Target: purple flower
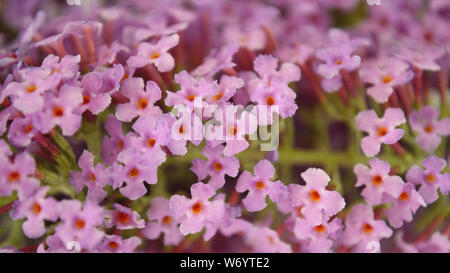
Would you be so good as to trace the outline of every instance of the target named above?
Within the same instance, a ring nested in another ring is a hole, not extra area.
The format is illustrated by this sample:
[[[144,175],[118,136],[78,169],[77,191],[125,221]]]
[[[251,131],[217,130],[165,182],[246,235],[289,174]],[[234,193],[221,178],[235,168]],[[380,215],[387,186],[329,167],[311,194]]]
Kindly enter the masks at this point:
[[[265,34],[261,28],[244,29],[237,25],[228,25],[224,31],[224,37],[225,41],[231,41],[238,44],[241,47],[246,48],[250,50],[259,50],[264,48],[266,41]]]
[[[408,243],[404,241],[403,237],[404,231],[398,231],[395,237],[396,246],[403,252],[410,253],[448,253],[450,250],[450,241],[447,235],[443,234],[439,232],[435,232],[428,241],[420,242],[416,244]]]
[[[57,95],[50,93],[46,93],[43,95],[45,102],[44,111],[33,116],[33,121],[39,131],[43,133],[47,133],[57,125],[62,129],[62,134],[66,136],[72,135],[77,131],[81,124],[81,114],[79,114],[74,111],[83,101],[80,87],[64,84],[60,89]]]
[[[11,82],[3,89],[0,95],[0,101],[3,101],[6,97],[11,96],[14,107],[26,114],[34,113],[42,109],[44,105],[44,99],[41,95],[45,92],[56,86],[52,81],[47,81],[48,76],[50,75],[50,70],[38,67],[32,67],[23,69],[18,72],[22,82]]]
[[[372,85],[372,86],[367,89],[367,93],[376,101],[379,103],[386,103],[394,90],[394,87],[407,83],[413,78],[414,74],[407,63],[399,59],[393,58],[383,58],[363,66],[360,72],[363,81]]]
[[[306,245],[302,249],[311,252],[318,253],[316,252],[325,253],[330,252],[331,248],[333,245],[333,240],[337,238],[342,229],[342,221],[338,218],[333,219],[329,224],[327,218],[323,218],[321,222],[316,225],[310,222],[303,218],[297,218],[295,224],[294,232],[297,238],[303,240],[307,240]]]
[[[444,118],[439,121],[438,119],[440,114],[436,108],[427,105],[421,108],[419,112],[414,111],[410,114],[409,118],[409,122],[412,129],[418,134],[416,139],[418,143],[422,149],[428,152],[432,152],[438,147],[441,142],[441,136],[445,137],[450,135],[450,118]]]
[[[197,79],[193,77],[186,71],[181,71],[175,75],[175,82],[180,85],[180,90],[173,92],[167,91],[167,97],[165,100],[166,105],[169,106],[184,105],[190,109],[194,109],[194,101],[198,100],[202,100],[209,96],[214,96],[218,95],[219,91],[219,87],[216,81],[210,81],[204,78]]]
[[[325,189],[330,180],[330,178],[326,172],[321,169],[314,168],[310,168],[301,174],[301,176],[306,183],[306,185],[302,186],[295,184],[289,185],[289,198],[292,206],[297,208],[299,214],[307,220],[311,224],[315,226],[322,222],[324,218],[327,219],[336,214],[345,207],[345,202],[342,196],[337,191],[329,191]]]
[[[179,228],[180,219],[176,220],[172,214],[169,209],[169,200],[162,197],[157,197],[152,200],[150,208],[147,213],[147,217],[149,221],[146,226],[142,232],[145,237],[152,240],[157,239],[162,232],[164,235],[164,245],[177,245],[183,238]]]
[[[410,63],[415,67],[425,71],[439,71],[441,68],[439,64],[436,61],[441,58],[445,55],[445,50],[441,47],[425,45],[421,45],[416,43],[410,47],[405,46],[401,47],[399,53],[398,52],[399,57]]]
[[[112,211],[106,216],[106,226],[111,227],[115,226],[116,228],[121,230],[132,229],[141,229],[145,227],[145,222],[140,216],[137,212],[133,211],[129,208],[116,203],[112,206],[116,209]]]
[[[79,72],[79,63],[81,59],[79,55],[75,56],[67,55],[60,59],[58,56],[48,55],[43,61],[41,67],[50,70],[50,74],[46,81],[54,82],[58,84],[62,81],[67,80],[73,79]]]
[[[232,177],[236,177],[239,171],[239,161],[236,157],[232,156],[223,156],[224,149],[224,145],[219,145],[212,147],[207,145],[203,150],[202,154],[207,157],[206,161],[199,159],[195,159],[192,161],[192,165],[191,169],[197,176],[199,180],[203,180],[208,176],[210,177],[208,185],[212,186],[215,190],[222,188],[225,183],[225,175]]]
[[[36,167],[33,157],[26,153],[22,153],[15,156],[13,161],[11,161],[6,158],[2,159],[0,157],[0,173],[1,177],[0,182],[0,196],[10,196],[15,189],[18,192],[19,200],[26,200],[39,187],[39,181],[32,177],[35,175]]]
[[[193,72],[192,70],[192,75],[196,77],[201,77],[212,78],[215,74],[224,69],[231,68],[236,65],[232,62],[233,55],[238,51],[238,47],[236,43],[227,43],[218,50],[213,51],[203,62],[200,66],[198,66]]]
[[[32,120],[29,116],[24,118],[15,118],[11,124],[9,128],[8,135],[8,140],[14,145],[20,147],[24,147],[30,144],[33,137],[37,130],[33,124]]]
[[[117,119],[127,122],[131,121],[135,117],[147,115],[152,115],[156,116],[162,114],[161,110],[158,106],[154,106],[154,103],[161,99],[161,91],[159,87],[156,83],[152,81],[148,81],[144,91],[144,82],[142,78],[131,78],[126,80],[125,80],[120,91],[120,92],[130,100],[129,102],[123,104],[119,104],[116,109],[116,115]]]
[[[450,174],[446,173],[440,174],[447,165],[446,161],[434,155],[433,155],[426,158],[422,161],[422,165],[425,169],[420,168],[419,166],[415,165],[410,168],[406,174],[407,181],[415,185],[420,185],[419,193],[423,197],[424,201],[428,204],[432,203],[438,199],[438,192],[437,194],[438,187],[445,196],[449,192],[450,186]]]
[[[97,248],[95,252],[108,253],[127,253],[134,252],[136,248],[140,245],[142,241],[138,237],[134,236],[126,239],[124,239],[120,236],[116,235],[105,235],[102,240],[102,241]]]
[[[379,118],[374,110],[368,110],[360,112],[355,118],[357,127],[360,130],[368,133],[369,135],[365,137],[361,140],[361,147],[365,155],[369,157],[372,157],[376,155],[380,152],[381,144],[394,144],[402,138],[404,133],[403,129],[394,128],[406,122],[404,114],[402,110],[397,108],[387,108],[383,117]]]
[[[88,151],[84,150],[78,161],[78,166],[81,168],[82,172],[70,172],[70,182],[75,188],[78,193],[80,193],[84,187],[88,188],[86,199],[93,202],[98,203],[104,199],[107,193],[102,189],[108,184],[107,175],[107,169],[101,164],[94,165],[94,155]]]
[[[345,223],[345,229],[340,239],[343,244],[347,246],[355,246],[355,252],[366,252],[371,249],[369,242],[377,242],[384,238],[388,238],[392,235],[392,231],[383,220],[375,220],[373,211],[371,206],[360,204],[356,204],[352,209],[346,218]]]
[[[81,81],[81,85],[83,89],[83,102],[79,110],[81,113],[87,110],[96,115],[103,111],[111,102],[111,98],[109,94],[99,92],[103,86],[103,82],[102,75],[97,72],[91,72],[85,75],[84,75]]]
[[[419,193],[414,189],[414,185],[407,183],[403,185],[403,189],[401,193],[396,197],[391,196],[387,195],[383,196],[383,203],[394,203],[386,212],[390,225],[395,228],[399,228],[403,225],[403,221],[408,222],[412,221],[413,217],[413,213],[415,213],[420,206],[426,206],[425,202]]]
[[[215,195],[215,190],[209,185],[200,182],[191,186],[191,199],[186,198],[185,196],[177,195],[172,196],[169,202],[169,208],[176,221],[181,220],[180,231],[183,235],[200,232],[205,227],[207,230],[222,220],[225,210],[224,202],[221,200],[217,200],[209,201],[209,199]]]
[[[244,86],[244,81],[240,78],[232,76],[225,75],[221,75],[220,82],[218,87],[219,91],[217,95],[208,96],[205,101],[210,104],[218,104],[222,106],[234,96],[237,90],[238,89]]]
[[[22,201],[16,201],[14,208],[10,215],[14,219],[28,218],[23,224],[23,230],[25,234],[28,238],[37,238],[42,236],[46,231],[45,227],[44,220],[51,221],[56,221],[58,217],[57,203],[52,197],[45,198],[47,191],[51,188],[47,187],[40,187],[33,195]]]
[[[252,252],[257,253],[288,253],[292,252],[291,246],[281,240],[277,232],[267,227],[260,227],[252,226],[251,229],[246,232],[244,239],[247,244],[252,247]]]
[[[131,142],[130,138],[125,136],[122,130],[122,123],[117,119],[116,119],[114,115],[110,115],[107,119],[105,123],[105,128],[108,135],[105,135],[102,142],[101,152],[102,160],[107,164],[113,164],[116,160],[118,155],[122,150],[126,150],[131,146]]]
[[[144,181],[150,184],[155,184],[157,181],[157,166],[162,163],[162,158],[157,158],[149,157],[141,153],[134,148],[131,148],[119,153],[117,161],[123,164],[123,166],[116,163],[112,169],[114,174],[111,178],[115,181],[114,183],[121,186],[121,182],[125,182],[127,186],[120,188],[120,192],[125,196],[131,200],[135,200],[148,192],[144,185]]]
[[[157,43],[153,44],[148,43],[144,42],[139,44],[138,52],[137,56],[133,56],[128,59],[127,63],[129,66],[137,68],[142,67],[148,64],[154,64],[160,72],[166,72],[171,70],[174,68],[175,62],[172,56],[167,52],[172,48],[176,46],[179,42],[179,36],[176,34],[168,36],[163,36]]]
[[[70,242],[79,242],[81,249],[93,249],[102,239],[105,234],[96,228],[104,222],[104,213],[103,208],[90,202],[86,202],[83,207],[79,201],[75,200],[64,200],[59,203],[60,215],[61,222],[55,229],[55,235],[62,241],[65,246],[68,246]]]
[[[403,189],[404,183],[400,176],[389,176],[390,167],[389,163],[378,159],[379,158],[374,158],[369,161],[370,168],[362,164],[355,165],[354,172],[357,177],[356,187],[365,186],[364,190],[362,191],[362,195],[369,205],[377,205],[381,203],[383,195],[387,194],[394,198],[398,197]]]
[[[288,194],[287,187],[280,181],[271,182],[270,179],[274,178],[275,170],[271,163],[265,159],[258,162],[254,167],[254,177],[249,171],[244,171],[239,178],[236,187],[237,192],[241,193],[247,191],[249,191],[243,202],[247,210],[253,212],[263,210],[266,206],[266,196],[269,196],[272,201],[277,203],[287,198]]]

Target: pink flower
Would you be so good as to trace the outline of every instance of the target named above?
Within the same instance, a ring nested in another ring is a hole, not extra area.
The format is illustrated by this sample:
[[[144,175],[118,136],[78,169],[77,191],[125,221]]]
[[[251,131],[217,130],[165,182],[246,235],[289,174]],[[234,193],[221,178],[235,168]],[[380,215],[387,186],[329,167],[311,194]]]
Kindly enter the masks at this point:
[[[406,122],[404,114],[402,110],[397,108],[387,108],[383,117],[379,118],[374,110],[368,110],[360,112],[356,117],[356,124],[358,129],[367,133],[370,134],[361,140],[361,147],[365,155],[369,157],[372,157],[376,155],[380,152],[381,144],[394,144],[402,138],[404,133],[403,129],[394,128]]]
[[[399,59],[393,58],[382,58],[363,66],[360,72],[362,80],[372,85],[372,86],[367,89],[367,93],[376,101],[379,103],[383,103],[387,102],[395,87],[409,82],[414,76],[412,71],[407,63]]]
[[[114,115],[110,115],[107,119],[104,125],[107,133],[104,137],[102,143],[101,152],[102,160],[107,164],[113,164],[116,160],[119,153],[123,150],[128,149],[131,145],[131,141],[129,136],[125,136],[122,130],[122,122],[116,119]]]
[[[203,149],[202,154],[208,158],[206,161],[199,159],[195,159],[192,161],[192,165],[191,169],[197,176],[199,180],[203,180],[208,176],[210,177],[208,185],[212,186],[215,190],[222,188],[225,183],[225,175],[232,177],[236,177],[239,171],[239,161],[236,157],[232,156],[223,156],[224,146],[220,144],[214,147],[208,146]]]
[[[116,235],[105,235],[102,240],[102,241],[98,246],[95,252],[106,253],[127,253],[134,252],[136,248],[140,245],[142,241],[138,237],[134,236],[126,239],[124,239],[120,236]]]
[[[253,226],[245,235],[244,239],[247,244],[252,247],[252,252],[257,253],[288,253],[292,252],[291,246],[281,240],[277,232],[267,227],[259,227]]]
[[[444,195],[448,194],[450,187],[450,174],[446,173],[440,174],[447,165],[446,161],[434,155],[433,155],[426,158],[422,161],[422,165],[426,168],[423,169],[416,165],[411,167],[406,174],[407,181],[415,185],[420,185],[419,193],[423,197],[424,201],[428,204],[432,203],[437,200],[438,196],[437,189],[438,191],[438,187]]]
[[[364,197],[368,204],[373,205],[381,204],[383,195],[387,194],[394,198],[399,196],[403,188],[404,183],[400,176],[389,176],[390,167],[389,163],[375,158],[371,159],[369,162],[370,168],[362,164],[355,165],[354,172],[357,177],[356,187],[363,186],[366,186],[362,192],[362,196]]]
[[[97,203],[103,200],[107,193],[102,189],[108,184],[106,172],[107,171],[106,167],[101,164],[94,165],[94,156],[88,150],[84,150],[78,161],[78,165],[83,170],[80,172],[70,172],[70,182],[75,188],[79,194],[85,186],[88,190],[86,198],[91,201]]]
[[[345,207],[345,202],[342,196],[337,191],[329,191],[324,188],[329,184],[330,178],[326,172],[321,169],[314,168],[310,168],[301,174],[301,176],[306,183],[306,185],[302,186],[295,184],[289,184],[289,199],[293,207],[297,208],[299,214],[303,216],[313,226],[320,224],[324,219],[328,220],[332,216],[336,214]]]
[[[370,250],[370,246],[369,242],[379,242],[383,238],[388,238],[392,235],[392,231],[383,220],[375,220],[373,211],[371,206],[360,204],[356,204],[352,209],[346,218],[345,223],[345,230],[339,240],[346,246],[356,246],[354,250],[357,252],[366,252]]]
[[[169,200],[162,197],[155,197],[151,202],[150,208],[147,212],[147,217],[149,221],[146,226],[142,232],[145,237],[152,240],[157,239],[162,232],[164,235],[164,245],[176,245],[183,239],[183,235],[180,232],[179,226],[180,222],[180,217],[177,221],[172,214],[169,209]]]
[[[342,221],[338,218],[333,219],[331,222],[328,222],[327,217],[324,217],[320,223],[315,224],[311,224],[307,219],[301,218],[297,218],[295,224],[294,232],[297,238],[302,240],[306,240],[306,245],[301,249],[310,252],[318,253],[316,252],[326,253],[330,251],[334,243],[333,239],[337,239],[337,238],[342,229]]]
[[[254,177],[249,171],[244,171],[239,178],[236,187],[237,192],[241,193],[247,191],[249,191],[243,202],[247,210],[251,212],[263,210],[266,206],[266,196],[269,196],[272,201],[277,203],[287,198],[288,192],[287,188],[280,180],[273,182],[269,180],[274,177],[275,169],[269,161],[264,159],[258,162],[254,167]]]
[[[129,208],[121,205],[115,202],[114,206],[115,210],[111,211],[107,217],[106,227],[111,227],[115,226],[116,228],[121,230],[132,229],[141,229],[145,227],[145,222],[140,216],[137,212],[133,211]]]
[[[441,137],[445,137],[450,135],[450,118],[444,118],[439,121],[438,119],[440,114],[436,108],[427,105],[421,108],[419,112],[414,111],[410,114],[409,118],[409,122],[413,130],[418,134],[416,140],[422,149],[428,152],[432,152],[438,147],[441,142]]]
[[[16,201],[14,209],[11,213],[11,217],[14,219],[28,218],[23,224],[23,230],[25,234],[28,238],[38,238],[42,236],[46,231],[44,220],[55,222],[58,218],[57,202],[51,197],[45,198],[46,193],[51,188],[47,187],[40,187],[33,195],[26,199],[22,201]]]
[[[191,186],[191,199],[186,198],[185,196],[175,195],[170,198],[169,205],[170,210],[176,221],[181,220],[180,231],[183,235],[200,232],[205,227],[207,231],[212,227],[214,227],[216,223],[220,222],[225,212],[224,202],[221,200],[217,200],[209,201],[209,199],[215,195],[215,190],[209,185],[200,182]]]
[[[413,215],[417,210],[421,206],[426,206],[426,205],[421,195],[415,190],[413,185],[409,183],[404,183],[402,192],[397,196],[399,197],[394,197],[386,194],[383,198],[383,203],[393,203],[391,207],[386,211],[386,214],[390,223],[392,227],[396,228],[400,228],[403,224],[404,221],[409,222],[413,220]]]
[[[154,103],[161,99],[161,91],[159,87],[156,83],[152,81],[148,81],[144,90],[144,82],[142,78],[130,78],[125,80],[121,88],[120,92],[130,100],[129,102],[123,104],[119,104],[116,109],[116,117],[121,121],[129,122],[134,118],[139,116],[150,115],[157,116],[162,113],[161,109],[157,106],[154,106]]]
[[[139,44],[138,52],[137,56],[133,56],[128,59],[127,63],[129,66],[137,68],[142,67],[148,64],[154,64],[160,72],[166,72],[172,70],[174,67],[175,63],[173,58],[168,51],[179,43],[179,36],[176,34],[168,36],[164,36],[156,43],[152,44],[144,42]]]

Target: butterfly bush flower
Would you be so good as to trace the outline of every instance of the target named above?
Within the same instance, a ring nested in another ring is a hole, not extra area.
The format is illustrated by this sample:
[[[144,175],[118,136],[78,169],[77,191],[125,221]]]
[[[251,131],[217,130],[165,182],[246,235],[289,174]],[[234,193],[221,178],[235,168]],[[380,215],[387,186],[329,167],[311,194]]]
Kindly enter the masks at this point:
[[[116,203],[112,206],[116,209],[109,213],[109,217],[106,215],[107,221],[106,227],[110,227],[115,226],[116,228],[121,230],[130,229],[136,229],[134,228],[140,229],[144,228],[145,222],[140,216],[137,212],[133,211],[129,208]]]
[[[255,211],[259,211],[265,208],[267,204],[265,199],[267,195],[272,201],[277,203],[287,198],[288,192],[287,187],[279,180],[274,182],[270,181],[275,176],[275,169],[269,161],[265,160],[261,160],[254,166],[254,175],[247,171],[244,171],[239,178],[236,187],[237,192],[241,193],[247,191],[248,193],[243,202],[247,210],[251,212]]]
[[[91,72],[85,75],[84,75],[81,81],[81,85],[83,89],[83,102],[81,106],[79,111],[82,112],[89,110],[93,114],[98,114],[104,110],[111,102],[111,98],[109,94],[100,92],[103,86],[103,79],[101,74],[97,72]]]
[[[369,161],[370,168],[362,164],[355,165],[354,172],[357,177],[356,187],[362,186],[364,185],[365,187],[361,194],[370,205],[377,205],[381,203],[383,195],[387,194],[396,199],[401,193],[404,183],[400,176],[393,176],[389,175],[390,169],[391,169],[389,163],[378,159],[379,158],[374,158]]]
[[[18,147],[24,147],[30,144],[35,134],[38,130],[36,129],[34,125],[31,117],[26,117],[24,118],[17,118],[13,120],[10,126],[8,133],[8,140],[14,145]]]
[[[420,112],[414,111],[410,113],[409,120],[412,129],[418,134],[416,140],[422,149],[428,152],[432,152],[438,147],[441,142],[441,137],[446,137],[450,135],[450,118],[445,118],[438,120],[440,114],[438,110],[432,106],[425,106],[420,109]]]
[[[101,155],[103,160],[106,164],[113,164],[116,160],[119,153],[124,150],[128,149],[131,145],[131,141],[129,137],[125,136],[122,127],[122,123],[111,114],[107,119],[104,125],[107,133],[104,137],[102,143],[101,151]]]
[[[145,227],[142,232],[145,237],[152,240],[157,239],[162,232],[164,235],[164,245],[176,245],[183,239],[183,235],[181,234],[179,229],[180,219],[175,220],[173,215],[170,211],[169,204],[169,200],[165,198],[161,197],[155,197],[151,203],[150,208],[147,212],[147,217],[149,221],[147,222]]]
[[[142,78],[132,78],[125,80],[120,90],[123,95],[129,99],[129,102],[118,105],[116,111],[116,116],[120,121],[129,122],[134,118],[140,116],[148,115],[152,115],[156,116],[161,114],[161,109],[153,104],[161,99],[161,91],[159,87],[155,82],[151,81],[147,81],[144,91],[144,82]]]
[[[372,86],[367,89],[367,93],[375,100],[379,103],[386,103],[394,90],[393,88],[408,82],[413,78],[413,73],[408,64],[400,59],[394,58],[386,58],[384,59],[380,59],[373,63],[363,66],[360,72],[362,80],[372,85]]]
[[[62,241],[65,246],[74,241],[79,243],[82,249],[93,249],[102,240],[104,233],[97,228],[103,223],[104,211],[102,207],[89,202],[85,202],[83,206],[78,200],[64,200],[59,203],[59,212],[61,223],[55,229],[55,235]]]
[[[238,50],[238,44],[230,42],[223,46],[218,50],[214,50],[196,69],[191,72],[194,77],[202,77],[211,78],[217,73],[222,70],[233,68],[235,65],[232,60],[233,56]]]
[[[129,66],[137,68],[142,67],[148,64],[154,64],[160,72],[165,72],[169,71],[173,69],[175,64],[174,60],[172,56],[168,51],[179,43],[179,36],[176,34],[168,36],[164,36],[157,42],[153,44],[144,42],[139,44],[138,52],[137,56],[133,56],[128,59],[127,63]]]
[[[369,135],[364,137],[361,141],[361,146],[362,150],[366,156],[371,157],[375,156],[380,152],[381,144],[394,144],[402,138],[404,133],[403,129],[394,128],[406,122],[404,114],[402,110],[397,108],[387,108],[383,117],[379,118],[374,110],[367,110],[359,113],[355,118],[357,127],[360,130],[368,133]]]
[[[33,118],[38,129],[43,133],[47,133],[56,126],[59,126],[62,130],[63,135],[69,136],[74,134],[79,128],[81,124],[81,115],[75,111],[78,106],[82,104],[83,99],[79,87],[67,84],[64,84],[60,89],[57,95],[51,93],[47,93],[43,95],[46,102],[43,112],[37,113]]]
[[[403,252],[410,253],[448,253],[450,250],[450,242],[449,237],[439,232],[435,232],[431,237],[431,238],[426,241],[415,244],[409,243],[404,241],[403,236],[404,238],[404,231],[398,231],[395,237],[396,246]]]
[[[60,83],[60,81],[68,80],[74,78],[79,72],[80,55],[75,56],[67,55],[61,58],[61,60],[58,56],[50,55],[43,60],[41,67],[50,70],[50,74],[46,81]]]
[[[175,195],[170,198],[169,205],[170,210],[176,221],[181,221],[180,226],[180,232],[184,235],[200,232],[204,227],[207,230],[216,223],[221,221],[225,211],[224,203],[220,200],[209,201],[216,193],[212,187],[206,184],[200,182],[191,186],[191,199],[180,195]]]
[[[239,161],[236,157],[232,156],[223,156],[224,146],[218,145],[214,147],[207,146],[203,149],[202,154],[208,158],[206,161],[199,159],[195,159],[192,161],[192,165],[191,169],[197,176],[199,180],[203,180],[208,176],[210,177],[208,185],[212,186],[215,190],[222,188],[225,183],[225,175],[232,177],[236,177],[239,171]]]
[[[297,238],[303,240],[307,240],[306,246],[303,248],[309,252],[318,252],[325,253],[330,252],[333,245],[333,239],[337,238],[342,229],[342,223],[340,219],[336,218],[328,223],[325,217],[322,222],[316,225],[315,225],[303,218],[297,218],[295,223],[294,232]]]
[[[288,253],[292,252],[291,246],[281,240],[277,232],[267,227],[256,227],[254,226],[247,232],[245,238],[245,242],[252,248],[252,252],[257,253]]]
[[[142,241],[138,237],[134,236],[126,239],[124,239],[120,236],[116,235],[105,235],[102,241],[97,248],[97,251],[103,253],[127,253],[132,252],[140,245]]]
[[[416,165],[411,167],[406,174],[407,181],[415,185],[420,185],[419,194],[423,197],[424,201],[428,204],[432,203],[437,200],[438,196],[438,188],[440,189],[442,194],[447,195],[450,189],[450,174],[446,172],[441,174],[447,164],[445,160],[433,155],[426,158],[422,161],[422,165],[424,169]]]
[[[32,156],[26,153],[16,154],[12,162],[6,158],[0,160],[0,173],[1,177],[0,182],[0,196],[7,196],[11,195],[16,190],[20,201],[21,200],[25,200],[30,197],[33,193],[39,186],[39,181],[33,177],[36,171],[36,164]]]
[[[107,193],[103,189],[108,183],[106,172],[107,172],[107,168],[100,163],[94,166],[94,155],[88,151],[84,150],[78,161],[78,166],[83,170],[80,172],[70,172],[70,182],[75,188],[78,193],[80,193],[84,187],[88,187],[87,198],[89,200],[98,203],[104,199]]]
[[[390,225],[395,228],[400,228],[403,224],[404,221],[409,222],[413,219],[413,215],[417,210],[421,206],[427,206],[423,199],[421,195],[414,189],[414,185],[410,183],[404,183],[402,192],[396,197],[388,195],[383,195],[383,203],[392,203],[392,205],[386,212]]]
[[[326,187],[330,181],[330,178],[326,172],[321,169],[314,168],[310,168],[300,175],[306,183],[306,185],[302,186],[295,184],[289,185],[289,198],[292,206],[298,209],[298,214],[305,218],[309,223],[315,226],[322,222],[324,218],[328,219],[344,208],[345,202],[342,196],[338,192],[326,190]]]
[[[47,187],[40,187],[34,194],[28,198],[22,201],[17,201],[14,209],[11,213],[11,217],[14,219],[28,218],[23,224],[23,230],[25,234],[28,238],[38,238],[42,236],[46,231],[45,227],[44,220],[55,222],[58,218],[57,202],[51,197],[45,198],[46,193],[51,188]]]
[[[345,223],[345,229],[340,239],[343,244],[347,246],[355,246],[355,251],[366,252],[369,250],[369,242],[373,241],[378,242],[383,238],[387,238],[391,236],[393,232],[386,224],[383,220],[375,220],[373,211],[371,206],[361,204],[357,204],[352,209],[346,218]]]

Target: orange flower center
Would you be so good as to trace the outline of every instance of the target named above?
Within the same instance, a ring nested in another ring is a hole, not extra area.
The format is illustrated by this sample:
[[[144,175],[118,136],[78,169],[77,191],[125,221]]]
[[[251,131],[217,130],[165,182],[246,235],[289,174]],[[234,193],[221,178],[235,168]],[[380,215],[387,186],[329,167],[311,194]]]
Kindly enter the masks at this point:
[[[20,178],[20,173],[15,171],[14,171],[12,172],[8,175],[8,177],[9,181],[13,182],[17,182]]]
[[[213,167],[215,171],[219,171],[222,170],[223,166],[220,162],[215,162],[213,166]]]
[[[436,179],[434,175],[432,174],[427,174],[425,178],[428,183],[434,183]]]
[[[322,233],[326,231],[326,230],[325,226],[321,225],[318,225],[314,227],[315,231],[319,233]]]
[[[220,92],[212,98],[216,101],[220,100],[223,96],[223,92]]]
[[[53,116],[58,117],[60,117],[64,115],[64,109],[61,107],[57,106],[53,108]]]
[[[393,78],[389,76],[384,76],[382,80],[383,83],[386,84],[387,84],[393,81]]]
[[[172,221],[172,217],[167,215],[168,216],[164,216],[162,220],[162,223],[166,225],[170,224]]]
[[[122,212],[118,212],[117,217],[117,221],[123,224],[125,224],[129,222],[129,215],[126,213]]]
[[[268,96],[266,99],[266,104],[269,106],[271,106],[275,104],[275,100],[272,96]]]
[[[257,181],[255,184],[256,189],[260,189],[260,190],[265,188],[265,183],[262,181]]]
[[[156,139],[154,138],[150,138],[149,140],[148,138],[147,145],[150,147],[154,147],[155,143],[156,143]]]
[[[317,202],[321,200],[321,196],[316,190],[312,190],[310,193],[310,199],[315,202]]]
[[[379,186],[383,183],[383,179],[382,179],[381,175],[375,175],[374,177],[373,175],[372,182],[373,184],[377,186]]]
[[[33,128],[33,125],[29,124],[31,125],[26,126],[24,130],[25,135],[26,134],[30,133]]]
[[[425,132],[430,133],[432,133],[434,130],[433,126],[429,125],[428,125],[424,128]]]
[[[150,57],[151,59],[155,59],[160,57],[160,54],[156,52],[157,53],[153,53]]]
[[[195,95],[191,95],[193,94],[187,96],[187,100],[192,102],[193,101],[195,100]]]
[[[77,219],[75,222],[75,227],[79,230],[83,229],[85,226],[85,221],[81,219]]]
[[[201,203],[199,202],[195,203],[191,208],[191,209],[194,214],[198,214],[202,211],[203,207]]]
[[[296,208],[297,214],[300,218],[304,218],[304,216],[302,212],[303,206],[299,206]]]
[[[388,129],[385,127],[380,127],[378,130],[378,136],[380,137],[384,136],[388,133]]]
[[[35,85],[30,85],[32,86],[28,86],[26,90],[26,92],[31,93],[33,93],[36,89],[37,91],[37,86]]]
[[[370,224],[366,223],[365,223],[362,228],[364,233],[368,234],[372,233],[373,229],[373,228]]]
[[[338,60],[334,63],[336,63],[336,65],[342,65],[343,63],[343,61],[342,60]]]
[[[139,170],[135,168],[131,169],[129,172],[129,176],[132,178],[134,178],[138,176],[139,174]]]
[[[36,201],[33,205],[33,213],[37,215],[41,212],[41,207]]]
[[[108,243],[108,247],[113,250],[117,250],[119,246],[119,244],[117,242],[111,241]]]
[[[228,132],[229,135],[231,136],[235,136],[237,134],[238,130],[236,126],[231,126],[233,127],[229,127]]]
[[[179,133],[182,134],[184,133],[184,129],[183,125],[181,125],[178,130]]]
[[[140,98],[138,102],[137,103],[138,107],[141,109],[145,109],[147,107],[148,103],[147,99],[145,98]]]
[[[402,192],[399,197],[399,200],[403,201],[407,201],[409,198],[409,194],[405,192]]]
[[[83,95],[83,104],[88,104],[91,100],[90,96],[88,95]]]
[[[96,175],[95,177],[94,173],[91,172],[89,175],[91,181],[94,182],[96,181]]]
[[[124,146],[124,142],[121,140],[119,140],[118,143],[119,150],[122,150]]]

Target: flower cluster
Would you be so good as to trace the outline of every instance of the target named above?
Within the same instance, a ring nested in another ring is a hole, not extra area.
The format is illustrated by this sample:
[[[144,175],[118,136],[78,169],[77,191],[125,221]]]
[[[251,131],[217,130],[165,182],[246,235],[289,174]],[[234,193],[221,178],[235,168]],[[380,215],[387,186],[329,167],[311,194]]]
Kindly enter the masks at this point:
[[[450,252],[450,224],[448,216],[448,194],[450,190],[450,127],[448,87],[450,61],[449,6],[442,1],[400,0],[369,8],[362,17],[358,7],[367,1],[253,0],[246,1],[230,0],[117,1],[68,7],[63,1],[23,1],[24,9],[13,0],[7,0],[0,8],[0,20],[7,23],[0,31],[0,222],[1,252],[180,252],[184,251],[275,252],[371,252],[375,250],[413,252]],[[363,19],[343,20],[327,11],[332,11]],[[421,234],[415,234],[410,227],[415,225]],[[62,16],[52,17],[56,9]]]

